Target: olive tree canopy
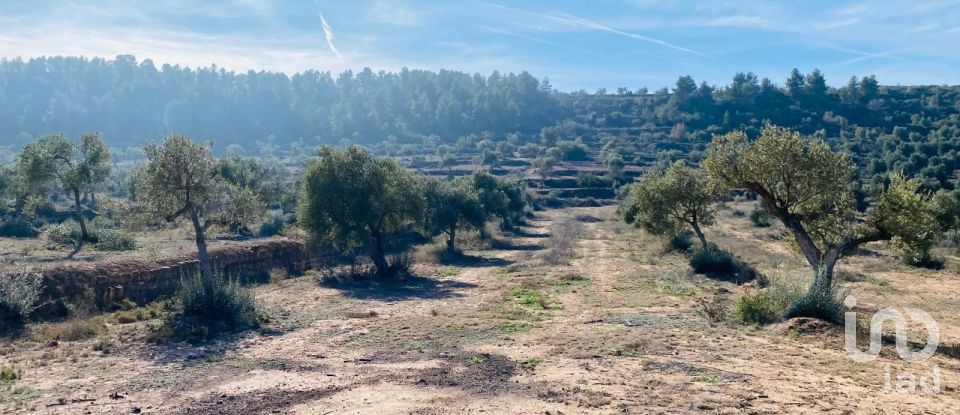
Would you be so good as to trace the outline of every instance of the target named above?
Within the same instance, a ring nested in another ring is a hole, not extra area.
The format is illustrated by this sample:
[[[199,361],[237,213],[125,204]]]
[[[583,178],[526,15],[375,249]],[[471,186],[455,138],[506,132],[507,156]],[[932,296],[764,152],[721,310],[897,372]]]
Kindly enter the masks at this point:
[[[18,158],[18,174],[23,193],[35,193],[46,189],[52,185],[69,195],[73,201],[81,233],[73,252],[68,257],[72,257],[81,250],[85,242],[89,237],[81,201],[83,195],[92,191],[109,176],[110,168],[110,153],[100,136],[92,133],[84,133],[79,143],[75,142],[62,135],[46,136],[24,146]]]
[[[939,231],[936,205],[930,197],[918,193],[919,183],[894,173],[888,186],[876,190],[871,206],[863,216],[855,209],[851,181],[855,166],[843,155],[833,152],[823,140],[803,138],[799,133],[775,126],[766,126],[756,141],[749,141],[743,131],[716,136],[703,164],[713,185],[720,190],[744,189],[755,193],[765,202],[763,206],[789,229],[805,258],[816,274],[808,297],[823,298],[824,293],[831,293],[834,266],[841,256],[866,243],[894,239],[912,247],[923,247],[933,243]]]
[[[212,293],[213,273],[207,252],[206,232],[212,225],[236,226],[249,223],[263,212],[263,204],[250,189],[229,185],[216,174],[216,162],[208,145],[197,143],[182,135],[170,135],[160,144],[149,144],[144,148],[148,162],[136,171],[137,202],[154,218],[169,221],[184,217],[188,218],[193,225],[205,292]]]
[[[452,180],[427,179],[426,184],[425,194],[426,204],[426,228],[433,236],[442,233],[447,233],[447,250],[453,253],[456,249],[455,244],[457,230],[464,227],[481,228],[486,220],[486,214],[476,192],[469,181],[464,179]]]
[[[710,249],[700,225],[712,225],[716,211],[712,207],[715,197],[709,190],[706,175],[687,166],[680,160],[664,171],[653,171],[645,173],[639,180],[630,186],[629,195],[625,205],[625,220],[638,226],[655,235],[672,235],[685,226],[690,226],[698,237],[704,249]]]
[[[326,241],[341,249],[365,248],[381,276],[386,276],[391,272],[385,256],[384,239],[405,225],[421,219],[424,207],[423,194],[420,190],[421,183],[415,175],[392,159],[374,157],[363,147],[353,145],[344,150],[325,147],[320,150],[320,157],[307,167],[302,179],[298,216],[299,222],[315,241]]]

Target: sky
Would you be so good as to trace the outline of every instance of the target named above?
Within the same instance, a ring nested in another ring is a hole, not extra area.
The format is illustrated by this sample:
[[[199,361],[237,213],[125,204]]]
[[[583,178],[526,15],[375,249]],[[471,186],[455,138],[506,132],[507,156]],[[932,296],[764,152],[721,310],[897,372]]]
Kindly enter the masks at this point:
[[[384,0],[109,0],[87,1],[55,0],[1,0],[0,5],[0,58],[70,55],[109,57],[129,53],[142,60],[196,67],[213,65],[235,71],[258,70],[281,71],[290,74],[308,69],[336,72],[369,68],[394,72],[404,67],[433,70],[450,69],[476,73],[528,71],[537,78],[547,77],[555,88],[563,91],[672,86],[680,74],[715,85],[727,85],[735,73],[751,71],[781,84],[793,67],[805,73],[819,67],[831,85],[841,86],[852,76],[876,75],[882,84],[960,84],[960,0],[872,1],[657,0],[531,1],[481,0],[444,1]]]

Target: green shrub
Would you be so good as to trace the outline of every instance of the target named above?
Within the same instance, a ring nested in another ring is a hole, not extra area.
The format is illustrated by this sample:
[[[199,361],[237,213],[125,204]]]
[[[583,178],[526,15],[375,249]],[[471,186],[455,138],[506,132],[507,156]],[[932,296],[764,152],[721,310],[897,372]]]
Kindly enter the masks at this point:
[[[406,277],[411,275],[411,269],[413,265],[413,260],[412,255],[408,252],[403,252],[391,256],[389,268],[389,276],[396,277]]]
[[[607,188],[613,186],[613,181],[611,178],[604,176],[600,176],[593,173],[582,173],[582,172],[577,175],[576,182],[579,187],[602,188]]]
[[[0,276],[0,332],[6,332],[21,327],[35,308],[43,288],[43,278],[41,274],[30,269],[21,269],[14,272]]]
[[[680,232],[672,237],[668,242],[666,247],[668,252],[675,252],[673,251],[684,253],[689,251],[693,246],[692,232]]]
[[[13,382],[19,379],[22,379],[23,375],[22,370],[18,370],[13,368],[4,367],[0,369],[0,382]]]
[[[213,292],[209,297],[205,295],[200,275],[196,275],[182,280],[182,286],[178,294],[178,301],[180,316],[192,321],[188,323],[200,323],[209,327],[214,332],[221,328],[233,328],[254,325],[257,321],[255,298],[251,290],[242,286],[237,280],[228,280],[221,277],[214,277]]]
[[[137,246],[135,238],[132,233],[121,230],[107,229],[98,232],[98,240],[96,244],[96,249],[103,251],[126,251],[135,250]]]
[[[779,320],[784,310],[779,309],[771,297],[764,291],[758,291],[744,294],[735,301],[732,314],[733,319],[742,323],[751,324],[768,324]]]
[[[10,237],[33,238],[38,236],[39,232],[30,222],[20,218],[12,218],[7,220],[0,222],[0,237]]]
[[[768,324],[782,320],[793,305],[802,299],[806,292],[806,283],[801,279],[789,274],[781,274],[771,279],[768,286],[764,289],[745,294],[736,300],[733,307],[732,318],[736,321],[747,324]]]
[[[929,249],[921,252],[915,252],[914,250],[906,249],[901,255],[901,259],[904,264],[915,267],[939,270],[944,268],[946,264],[944,258],[933,255]]]
[[[764,208],[757,207],[749,213],[749,218],[752,224],[757,227],[768,227],[772,226],[773,222],[773,217]]]
[[[285,223],[282,217],[276,216],[268,220],[263,223],[260,227],[258,231],[258,237],[269,237],[279,235],[282,233],[285,227]]]
[[[729,253],[720,249],[713,245],[709,250],[699,250],[690,257],[689,262],[695,273],[706,275],[711,278],[738,283],[742,283],[754,280],[759,275],[754,269]]]
[[[832,286],[830,290],[812,290],[801,297],[791,305],[785,314],[785,318],[805,317],[814,318],[830,322],[836,324],[842,324],[844,320],[844,310],[843,299],[846,295],[845,291],[840,290]]]
[[[56,224],[52,224],[46,227],[45,232],[46,239],[54,243],[65,245],[75,245],[81,234],[79,226],[75,221],[70,220]]]

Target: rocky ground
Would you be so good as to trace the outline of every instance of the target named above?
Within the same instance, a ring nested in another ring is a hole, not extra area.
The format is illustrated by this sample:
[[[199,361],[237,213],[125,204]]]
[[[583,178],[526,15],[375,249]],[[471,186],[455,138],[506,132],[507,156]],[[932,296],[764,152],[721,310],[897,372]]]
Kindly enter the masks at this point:
[[[82,341],[46,342],[28,337],[0,344],[0,366],[20,372],[18,380],[4,382],[0,394],[0,410],[5,413],[172,413],[195,414],[270,413],[334,414],[345,413],[724,413],[951,413],[960,403],[960,361],[951,356],[958,339],[955,296],[960,283],[955,270],[927,271],[908,269],[883,254],[850,257],[842,268],[864,311],[888,307],[918,307],[931,313],[941,325],[941,352],[926,362],[906,364],[889,345],[875,362],[855,363],[844,351],[842,330],[799,320],[760,328],[710,318],[744,292],[757,289],[692,275],[682,254],[664,254],[660,241],[617,221],[613,207],[545,211],[517,236],[501,238],[494,249],[468,252],[468,257],[446,264],[422,262],[415,267],[418,276],[394,283],[322,285],[311,274],[256,287],[257,298],[269,319],[261,328],[197,345],[182,343],[152,344],[144,340],[160,321],[150,320],[127,324],[108,323],[103,333]],[[807,273],[787,242],[776,238],[778,230],[751,228],[746,219],[728,209],[707,236],[772,275]],[[568,219],[582,227],[574,255],[563,264],[546,265],[541,258],[551,227]],[[888,372],[893,383],[934,370],[940,370],[940,392],[933,394],[887,391],[884,386]]]

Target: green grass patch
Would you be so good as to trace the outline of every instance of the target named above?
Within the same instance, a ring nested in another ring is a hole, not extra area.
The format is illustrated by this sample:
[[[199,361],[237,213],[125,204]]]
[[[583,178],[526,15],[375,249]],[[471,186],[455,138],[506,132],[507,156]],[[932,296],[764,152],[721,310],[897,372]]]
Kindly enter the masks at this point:
[[[562,309],[562,304],[547,298],[544,293],[539,290],[526,288],[517,288],[509,292],[508,296],[514,299],[521,306],[534,309],[551,310],[558,310]]]
[[[637,355],[638,354],[634,351],[628,350],[617,348],[619,349],[614,349],[609,352],[610,356],[619,357],[633,357]]]
[[[543,363],[543,359],[539,358],[534,358],[525,361],[521,363],[521,367],[525,368],[523,369],[533,370],[541,364]]]
[[[480,355],[475,355],[470,357],[467,359],[467,363],[477,365],[486,363],[488,360],[486,356]]]
[[[527,332],[532,330],[538,326],[530,323],[523,322],[507,321],[501,326],[501,330],[507,333],[516,333]]]
[[[692,377],[692,381],[699,383],[715,384],[719,384],[723,382],[723,380],[721,377],[714,375],[696,375]]]
[[[439,276],[444,277],[452,277],[457,275],[461,272],[461,268],[457,267],[446,267],[442,269],[441,269],[439,273]]]
[[[567,274],[562,274],[553,279],[550,279],[544,282],[548,285],[555,287],[565,287],[579,285],[584,285],[589,284],[590,280],[587,278],[577,274],[571,273],[565,273]]]
[[[13,402],[30,401],[40,398],[43,394],[38,390],[24,386],[18,386],[6,385],[4,386],[0,386],[0,404]]]
[[[881,287],[888,287],[892,284],[891,283],[890,281],[882,278],[874,278],[872,277],[867,279],[867,282],[874,285]]]

